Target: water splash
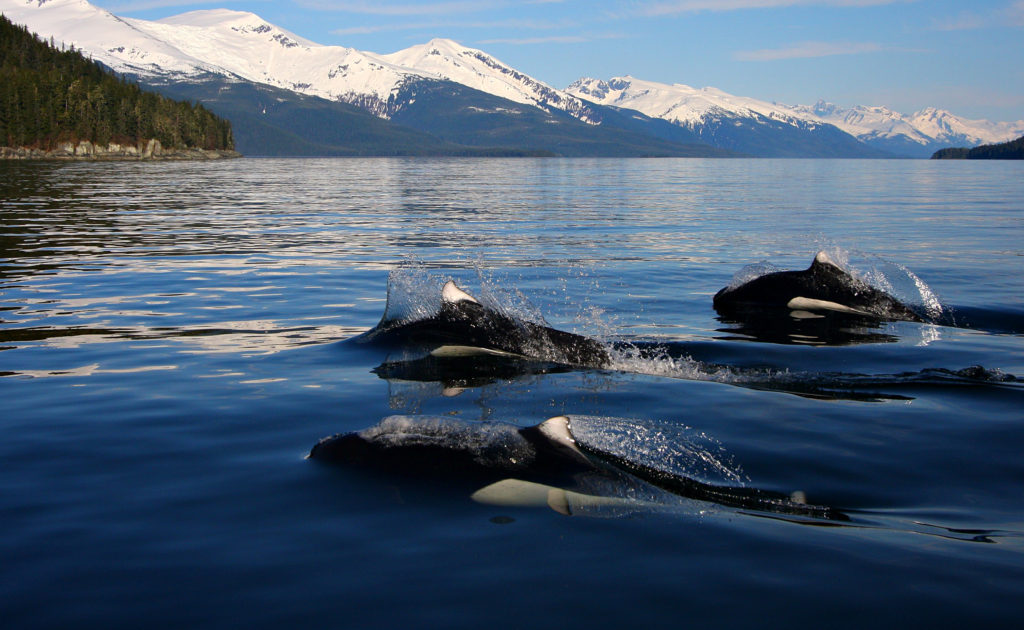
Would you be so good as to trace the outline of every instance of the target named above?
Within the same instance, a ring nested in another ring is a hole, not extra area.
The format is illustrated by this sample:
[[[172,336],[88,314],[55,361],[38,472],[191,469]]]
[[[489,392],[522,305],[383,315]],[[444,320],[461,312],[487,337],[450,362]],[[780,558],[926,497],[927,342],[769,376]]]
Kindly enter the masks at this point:
[[[389,272],[387,286],[387,301],[382,321],[409,322],[430,318],[438,313],[441,305],[440,298],[443,279],[428,272],[422,263],[414,261],[404,261]]]
[[[845,248],[835,243],[830,243],[821,249],[839,266],[853,276],[891,295],[901,302],[909,306],[925,319],[935,322],[942,318],[947,311],[936,294],[926,282],[904,265],[876,255]]]
[[[726,288],[730,290],[734,289],[758,278],[776,272],[783,271],[783,269],[777,266],[772,264],[766,260],[759,261],[761,262],[746,265],[736,272]]]
[[[939,382],[963,385],[985,385],[1013,383],[1016,378],[984,370],[948,370],[933,368],[896,374],[854,374],[809,372],[784,366],[745,367],[694,359],[684,342],[657,343],[640,340],[630,341],[615,337],[614,317],[592,305],[585,313],[586,329],[602,331],[600,335],[590,335],[606,349],[610,360],[607,364],[589,366],[609,371],[677,379],[712,382],[819,397],[875,400],[907,397],[877,392],[882,389],[928,385]],[[412,261],[396,267],[389,276],[387,318],[410,321],[435,315],[440,306],[440,286],[449,278],[430,272],[423,263]],[[906,300],[910,292],[934,314],[940,313],[943,307],[927,284],[903,266],[872,256],[866,257],[834,246],[825,252],[854,275]],[[522,291],[508,288],[513,285],[506,276],[493,274],[478,259],[472,268],[478,290],[463,282],[487,307],[518,321],[527,321],[547,325],[539,310]],[[768,262],[745,267],[736,277],[742,282],[752,275],[772,272],[774,268]],[[538,346],[531,355],[538,360],[558,360],[548,348]],[[451,388],[455,394],[465,388]],[[934,326],[923,330],[934,331]]]
[[[597,416],[573,415],[569,417],[572,436],[588,449],[615,454],[628,460],[640,462],[669,474],[711,484],[744,485],[748,480],[718,440],[682,424],[658,421]]]

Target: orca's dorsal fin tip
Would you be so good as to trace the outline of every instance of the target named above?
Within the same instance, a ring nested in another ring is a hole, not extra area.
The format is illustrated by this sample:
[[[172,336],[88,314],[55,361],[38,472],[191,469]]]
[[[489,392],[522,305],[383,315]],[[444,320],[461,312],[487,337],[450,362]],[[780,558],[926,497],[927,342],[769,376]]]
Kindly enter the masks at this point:
[[[445,284],[442,290],[442,300],[453,304],[464,301],[467,301],[478,304],[480,303],[471,295],[458,287],[453,280],[449,280]]]
[[[844,269],[837,263],[823,250],[820,250],[815,256],[812,262],[810,269],[825,267],[830,267],[841,272],[846,273]]]
[[[544,421],[538,427],[541,433],[554,443],[567,447],[575,451],[577,450],[575,438],[572,435],[569,425],[569,418],[565,416],[555,416]]]

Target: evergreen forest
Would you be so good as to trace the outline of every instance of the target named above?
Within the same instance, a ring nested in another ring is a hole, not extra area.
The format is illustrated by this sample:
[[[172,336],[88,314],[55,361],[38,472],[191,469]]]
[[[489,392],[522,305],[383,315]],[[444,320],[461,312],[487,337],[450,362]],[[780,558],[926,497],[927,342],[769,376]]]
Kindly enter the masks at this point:
[[[984,145],[972,148],[950,148],[939,150],[933,155],[931,159],[1024,159],[1024,136],[1004,143]]]
[[[133,145],[156,138],[165,149],[195,148],[209,150],[234,149],[230,123],[198,104],[171,100],[156,93],[142,90],[139,86],[118,76],[71,48],[65,51],[54,43],[41,41],[24,27],[16,25],[0,14],[0,146],[53,150],[61,143],[86,141],[105,146],[112,142],[124,145]]]

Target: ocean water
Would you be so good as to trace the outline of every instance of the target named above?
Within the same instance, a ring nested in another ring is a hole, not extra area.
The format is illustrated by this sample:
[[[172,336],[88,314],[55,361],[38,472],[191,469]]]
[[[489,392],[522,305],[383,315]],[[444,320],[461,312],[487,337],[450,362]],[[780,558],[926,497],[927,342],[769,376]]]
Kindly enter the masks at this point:
[[[960,624],[1015,628],[1024,609],[1024,167],[1013,162],[789,160],[246,159],[213,163],[0,163],[0,607],[6,628],[284,627],[302,624],[353,628],[789,626],[902,627]],[[321,437],[373,427],[385,417],[441,418],[485,435],[497,426],[527,427],[561,414],[595,417],[585,437],[634,462],[834,508],[844,519],[815,518],[619,487],[614,509],[577,509],[570,516],[543,505],[502,505],[472,499],[473,482],[413,469],[380,470],[328,465],[305,457]],[[592,337],[615,349],[612,365],[594,369],[455,356],[424,370],[413,350],[365,347],[349,340],[376,325],[389,305],[410,312],[429,305],[447,279],[509,315]],[[819,249],[929,315],[926,322],[855,322],[829,328],[787,317],[764,324],[724,320],[711,308],[714,292],[755,270],[806,268]]]

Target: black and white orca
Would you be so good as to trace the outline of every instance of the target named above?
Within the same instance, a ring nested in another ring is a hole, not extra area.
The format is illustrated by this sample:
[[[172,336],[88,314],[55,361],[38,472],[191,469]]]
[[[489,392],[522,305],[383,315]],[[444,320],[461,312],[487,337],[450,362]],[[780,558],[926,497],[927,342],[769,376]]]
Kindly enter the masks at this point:
[[[498,423],[468,423],[445,417],[415,416],[392,416],[365,430],[324,438],[311,449],[308,458],[422,480],[427,476],[446,478],[445,488],[464,486],[474,500],[485,504],[515,506],[547,506],[563,514],[626,513],[655,510],[682,498],[714,503],[727,507],[799,517],[843,521],[850,518],[832,507],[808,504],[800,492],[787,495],[739,485],[719,484],[677,472],[662,463],[624,454],[629,452],[628,445],[616,449],[593,438],[594,433],[587,424],[619,420],[584,416],[556,416],[530,428]],[[696,454],[692,458],[702,463],[709,457]]]
[[[388,319],[387,314],[376,327],[351,340],[353,343],[403,347],[418,346],[425,348],[434,356],[450,356],[462,354],[476,354],[507,355],[582,367],[602,368],[608,365],[611,359],[605,346],[596,340],[536,323],[511,317],[486,306],[449,280],[442,289],[440,306],[433,315],[416,319]]]
[[[778,272],[766,274],[739,285],[722,288],[713,298],[713,306],[720,315],[739,318],[754,311],[770,309],[777,311],[785,309],[794,313],[828,313],[875,319],[923,322],[922,317],[911,308],[886,292],[875,288],[844,270],[823,252],[819,252],[808,269]]]

